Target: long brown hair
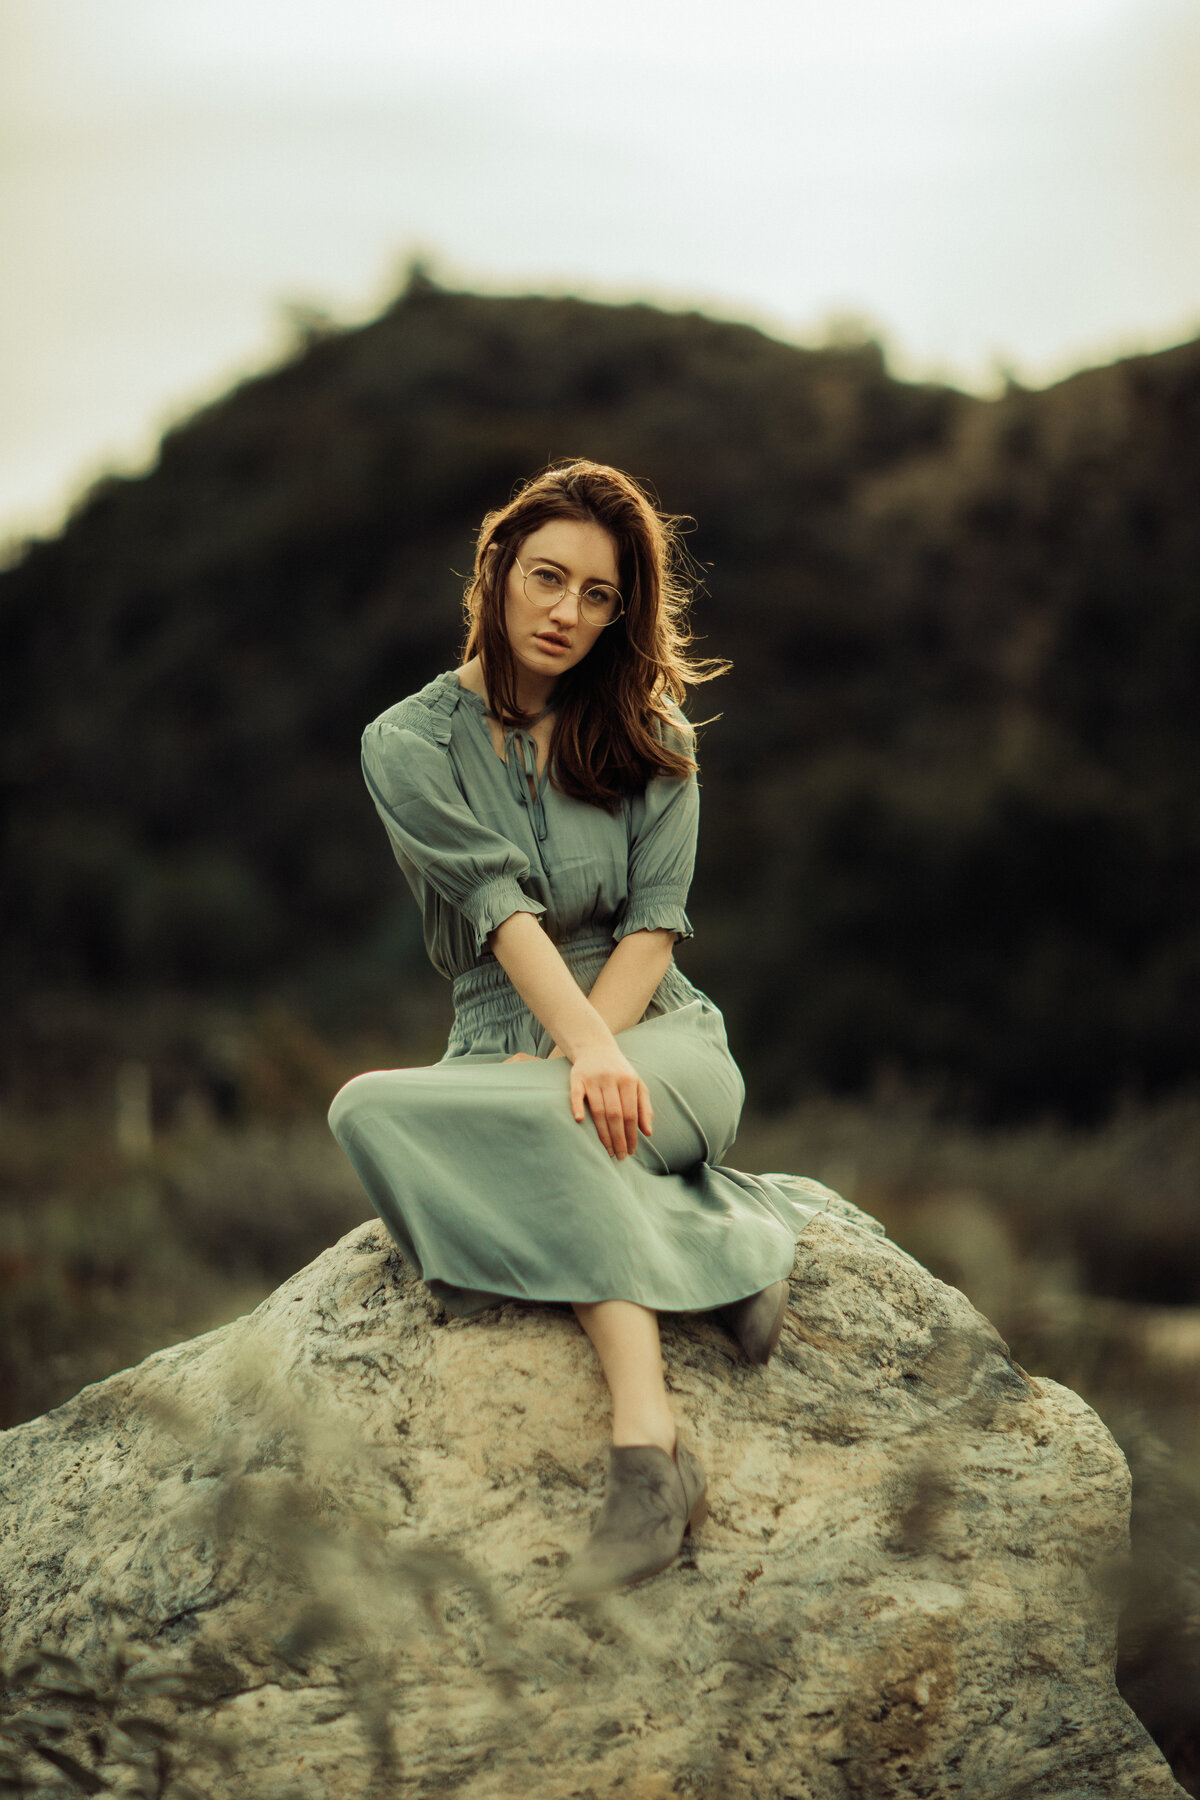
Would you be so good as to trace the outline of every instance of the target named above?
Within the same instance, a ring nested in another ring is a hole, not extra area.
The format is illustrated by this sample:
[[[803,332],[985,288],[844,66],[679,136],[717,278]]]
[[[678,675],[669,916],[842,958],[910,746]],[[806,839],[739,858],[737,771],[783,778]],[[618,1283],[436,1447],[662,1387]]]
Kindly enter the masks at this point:
[[[683,741],[668,709],[683,702],[687,685],[710,680],[730,667],[728,662],[690,657],[686,611],[692,597],[680,537],[683,520],[663,513],[643,485],[613,467],[585,460],[571,460],[552,464],[526,483],[506,506],[486,515],[478,536],[473,574],[463,598],[470,630],[462,660],[479,655],[490,708],[503,723],[527,729],[534,719],[516,704],[516,666],[505,628],[506,579],[523,540],[548,521],[563,518],[595,523],[615,540],[625,611],[621,619],[603,631],[584,659],[560,677],[555,691],[556,713],[550,747],[551,778],[561,792],[610,809],[621,796],[641,791],[653,775],[685,776],[698,766],[687,750],[672,746]]]

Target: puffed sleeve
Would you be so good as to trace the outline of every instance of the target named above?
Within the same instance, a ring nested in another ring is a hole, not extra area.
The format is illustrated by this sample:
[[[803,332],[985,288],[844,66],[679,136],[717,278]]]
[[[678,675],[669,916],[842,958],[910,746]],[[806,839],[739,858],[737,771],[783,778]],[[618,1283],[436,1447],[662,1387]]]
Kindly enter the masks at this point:
[[[631,830],[627,901],[613,937],[618,939],[640,929],[673,929],[677,939],[691,938],[693,929],[685,909],[694,869],[699,815],[699,790],[695,771],[683,778],[655,776],[631,803]],[[678,720],[690,750],[690,731],[681,713]]]
[[[445,750],[419,730],[384,718],[367,727],[362,739],[362,764],[367,786],[388,833],[396,860],[419,898],[416,875],[465,916],[475,932],[477,952],[483,953],[489,932],[516,912],[544,913],[545,907],[525,893],[520,884],[529,874],[529,861],[516,846],[475,818],[458,787]]]

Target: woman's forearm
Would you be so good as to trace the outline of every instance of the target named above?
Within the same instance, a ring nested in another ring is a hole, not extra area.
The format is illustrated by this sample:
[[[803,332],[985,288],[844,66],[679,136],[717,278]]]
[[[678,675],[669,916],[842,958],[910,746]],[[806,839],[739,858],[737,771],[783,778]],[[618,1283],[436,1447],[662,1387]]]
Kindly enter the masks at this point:
[[[589,994],[589,1001],[614,1034],[630,1028],[641,1020],[671,961],[676,937],[673,929],[635,931],[618,941]]]
[[[518,912],[492,931],[490,941],[495,955],[526,1004],[556,1040],[556,1052],[571,1061],[568,1096],[573,1117],[581,1124],[589,1113],[604,1149],[620,1160],[635,1153],[639,1132],[651,1135],[654,1110],[646,1083],[624,1056],[607,1021],[579,987],[561,955],[531,914]],[[521,1054],[508,1061],[525,1060]]]
[[[552,1037],[559,1053],[573,1058],[584,1044],[627,1029],[641,1020],[671,961],[676,934],[671,929],[633,932],[617,943],[588,995],[584,996],[559,953],[533,915],[518,912],[502,923],[491,935],[491,948],[518,992]]]
[[[491,949],[519,994],[565,1054],[573,1060],[587,1047],[612,1041],[612,1027],[577,984],[559,952],[533,915],[522,911],[505,920],[490,934]]]

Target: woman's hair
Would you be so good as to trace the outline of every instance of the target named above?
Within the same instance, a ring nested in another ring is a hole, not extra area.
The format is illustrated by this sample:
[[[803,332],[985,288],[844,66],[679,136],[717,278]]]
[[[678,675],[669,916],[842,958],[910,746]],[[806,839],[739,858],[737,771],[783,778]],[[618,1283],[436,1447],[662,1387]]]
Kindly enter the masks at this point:
[[[687,685],[713,679],[731,665],[686,655],[692,637],[684,618],[691,596],[680,538],[681,520],[663,513],[640,484],[617,469],[584,459],[551,465],[524,485],[506,506],[486,515],[478,536],[473,574],[463,599],[470,628],[463,661],[479,654],[491,709],[502,722],[524,728],[534,721],[516,703],[516,668],[505,625],[506,581],[523,540],[550,520],[564,518],[594,523],[605,530],[615,542],[625,614],[603,630],[585,658],[559,678],[555,691],[556,714],[550,748],[551,777],[559,789],[573,797],[609,808],[622,796],[642,790],[653,775],[685,776],[697,766],[688,750],[670,746],[685,741],[668,708],[683,702]]]

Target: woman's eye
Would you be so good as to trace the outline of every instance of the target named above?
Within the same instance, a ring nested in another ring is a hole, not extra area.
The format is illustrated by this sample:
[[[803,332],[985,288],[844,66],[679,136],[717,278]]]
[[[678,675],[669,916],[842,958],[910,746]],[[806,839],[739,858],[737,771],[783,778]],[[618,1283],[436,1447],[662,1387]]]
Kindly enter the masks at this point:
[[[538,584],[548,588],[561,586],[561,578],[556,570],[544,567],[537,567],[532,572],[533,578]]]

